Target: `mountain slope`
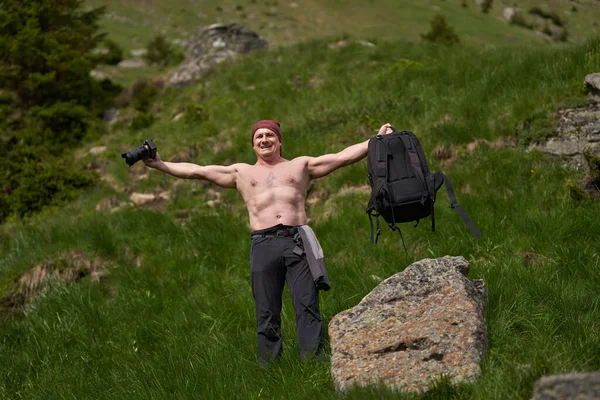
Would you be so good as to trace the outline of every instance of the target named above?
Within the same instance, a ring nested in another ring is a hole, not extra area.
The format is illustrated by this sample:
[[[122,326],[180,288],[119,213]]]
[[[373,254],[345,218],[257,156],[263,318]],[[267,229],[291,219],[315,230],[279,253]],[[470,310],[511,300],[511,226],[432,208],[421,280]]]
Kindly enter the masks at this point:
[[[155,99],[152,109],[156,122],[147,129],[134,130],[124,120],[76,154],[105,177],[95,189],[61,210],[52,210],[26,221],[3,224],[0,236],[0,295],[3,312],[21,277],[36,266],[49,271],[79,268],[81,280],[48,284],[46,290],[31,296],[26,315],[1,318],[0,353],[9,367],[0,371],[0,397],[11,398],[339,398],[331,384],[328,362],[299,362],[289,295],[284,295],[283,330],[286,349],[281,363],[262,370],[256,365],[253,305],[248,272],[249,234],[246,212],[239,194],[196,181],[179,181],[137,164],[129,169],[119,155],[152,137],[163,157],[200,163],[254,162],[249,142],[251,125],[261,117],[281,120],[285,156],[321,155],[371,137],[383,122],[418,133],[434,170],[443,170],[451,177],[459,200],[484,234],[480,240],[472,238],[456,213],[448,208],[443,190],[438,198],[436,233],[431,233],[425,220],[417,227],[402,227],[411,254],[404,256],[398,236],[384,227],[378,246],[368,243],[369,225],[364,211],[369,195],[364,160],[315,182],[309,193],[309,216],[326,254],[333,289],[321,296],[324,321],[355,304],[384,278],[403,269],[415,259],[461,254],[472,262],[471,278],[484,278],[489,291],[488,324],[491,346],[482,366],[483,378],[476,384],[452,388],[441,382],[433,391],[433,397],[480,398],[529,398],[535,380],[547,373],[600,370],[600,304],[597,297],[600,204],[596,201],[571,199],[564,180],[583,175],[519,144],[524,134],[518,123],[541,114],[550,119],[558,106],[586,104],[582,79],[600,65],[600,43],[597,39],[577,46],[536,48],[461,46],[450,48],[407,41],[373,40],[375,48],[351,39],[346,47],[331,48],[332,38],[306,41],[226,62],[204,81],[183,90],[168,90]],[[144,208],[127,204],[133,192],[170,193],[169,201],[157,200]],[[350,398],[407,398],[379,387],[352,391]],[[103,274],[96,283],[87,263],[102,266]],[[107,146],[101,155],[89,153],[90,146]],[[174,117],[189,110],[185,117],[174,122]]]

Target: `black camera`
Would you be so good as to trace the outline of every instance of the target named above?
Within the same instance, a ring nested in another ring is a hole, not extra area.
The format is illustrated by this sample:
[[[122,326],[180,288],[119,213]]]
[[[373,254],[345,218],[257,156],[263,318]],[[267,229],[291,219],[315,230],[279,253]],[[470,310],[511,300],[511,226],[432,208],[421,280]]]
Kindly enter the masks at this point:
[[[126,163],[131,166],[138,161],[145,159],[150,158],[154,159],[156,156],[157,148],[151,139],[147,139],[149,140],[145,140],[143,145],[129,152],[122,153],[122,158],[125,158]]]

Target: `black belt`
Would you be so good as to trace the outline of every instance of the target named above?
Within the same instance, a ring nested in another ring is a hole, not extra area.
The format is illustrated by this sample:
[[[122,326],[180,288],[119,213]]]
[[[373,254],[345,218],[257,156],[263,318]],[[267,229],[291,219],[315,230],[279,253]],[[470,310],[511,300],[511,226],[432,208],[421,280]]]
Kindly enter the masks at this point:
[[[275,237],[288,237],[296,235],[299,230],[295,227],[289,227],[287,228],[273,229],[261,231],[256,231],[251,233],[251,238]]]

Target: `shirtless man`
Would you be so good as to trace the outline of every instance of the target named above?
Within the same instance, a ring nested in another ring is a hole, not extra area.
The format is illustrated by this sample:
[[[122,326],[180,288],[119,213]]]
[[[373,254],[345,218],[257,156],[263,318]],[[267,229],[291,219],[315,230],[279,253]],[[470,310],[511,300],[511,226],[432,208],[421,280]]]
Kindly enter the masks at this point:
[[[234,188],[239,191],[248,210],[252,242],[251,258],[252,290],[255,301],[258,338],[258,360],[262,365],[272,358],[278,358],[282,352],[281,322],[280,318],[283,288],[286,280],[290,289],[295,313],[300,353],[301,357],[317,354],[321,348],[322,328],[319,306],[318,290],[308,265],[307,256],[298,240],[298,227],[306,224],[305,200],[310,181],[327,175],[337,169],[357,162],[367,156],[368,140],[348,147],[338,153],[323,155],[318,157],[302,156],[289,160],[282,158],[282,140],[279,123],[271,120],[263,120],[255,124],[252,131],[252,145],[257,157],[255,165],[238,163],[227,166],[200,166],[195,164],[163,162],[157,152],[155,159],[143,160],[148,167],[157,169],[178,178],[206,180],[225,188]],[[389,134],[393,129],[389,123],[381,127],[378,134]]]

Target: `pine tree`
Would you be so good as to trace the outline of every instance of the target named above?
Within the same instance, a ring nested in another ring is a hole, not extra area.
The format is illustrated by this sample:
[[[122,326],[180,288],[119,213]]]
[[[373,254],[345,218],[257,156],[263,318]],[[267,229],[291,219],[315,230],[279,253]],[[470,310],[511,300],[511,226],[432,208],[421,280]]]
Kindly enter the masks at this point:
[[[90,90],[90,72],[94,66],[93,50],[104,35],[99,32],[98,20],[104,11],[102,7],[87,11],[81,11],[82,0],[5,0],[0,12],[0,87],[16,92],[22,105],[26,107],[46,105],[61,101],[77,100],[78,104],[89,105],[93,102]]]
[[[24,216],[42,209],[48,205],[56,205],[75,196],[79,189],[92,185],[95,179],[89,172],[78,166],[68,157],[61,159],[59,154],[78,144],[85,136],[91,123],[99,120],[98,116],[118,88],[107,80],[100,82],[93,79],[89,74],[99,60],[92,51],[105,36],[99,32],[98,21],[104,11],[103,7],[87,10],[83,9],[83,0],[1,0],[0,5],[0,133],[0,223],[10,214]]]

